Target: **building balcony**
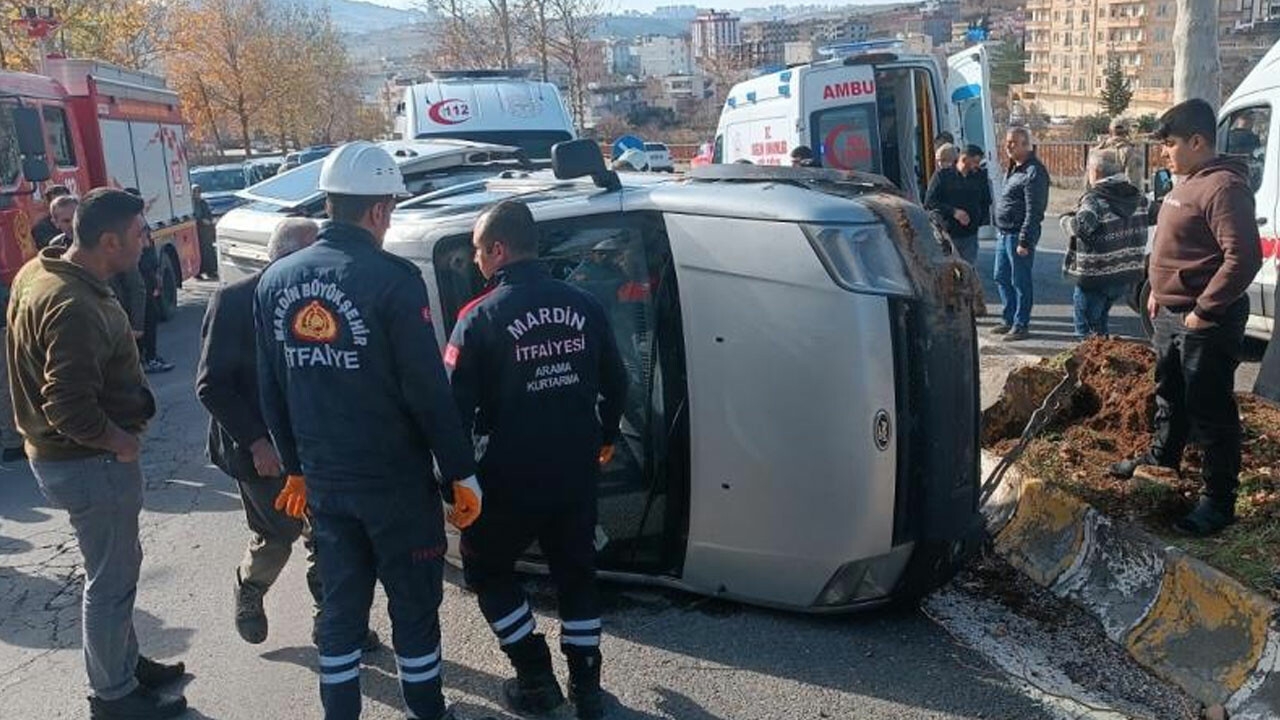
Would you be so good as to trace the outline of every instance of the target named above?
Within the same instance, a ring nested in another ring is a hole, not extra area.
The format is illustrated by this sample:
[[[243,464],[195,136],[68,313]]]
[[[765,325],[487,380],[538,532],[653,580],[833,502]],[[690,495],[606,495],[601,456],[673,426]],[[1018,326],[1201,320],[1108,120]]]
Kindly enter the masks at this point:
[[[1102,45],[1107,51],[1122,52],[1140,52],[1147,49],[1147,43],[1143,41],[1127,41],[1104,42]]]
[[[1026,20],[1025,24],[1026,30],[1049,30],[1051,27],[1051,20]]]
[[[1138,28],[1145,27],[1148,19],[1144,16],[1130,16],[1128,17],[1110,17],[1104,18],[1100,25],[1105,25],[1105,27],[1120,28]]]
[[[1035,10],[1051,10],[1053,6],[1053,0],[1027,0],[1025,8],[1028,12]]]

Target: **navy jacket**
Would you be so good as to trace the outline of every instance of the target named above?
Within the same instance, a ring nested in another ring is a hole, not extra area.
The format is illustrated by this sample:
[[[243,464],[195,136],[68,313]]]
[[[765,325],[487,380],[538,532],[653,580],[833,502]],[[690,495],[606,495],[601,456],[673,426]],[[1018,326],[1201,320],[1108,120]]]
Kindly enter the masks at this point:
[[[479,473],[487,501],[527,505],[594,495],[600,446],[616,442],[627,389],[627,376],[608,317],[596,297],[572,285],[552,279],[538,261],[525,261],[508,266],[496,275],[493,289],[463,309],[445,353],[445,363],[452,368],[453,392],[465,426],[488,438]]]
[[[211,416],[208,444],[209,459],[227,474],[239,480],[250,481],[258,478],[249,448],[255,441],[268,437],[268,430],[260,409],[256,355],[251,349],[255,344],[254,299],[260,275],[254,274],[222,287],[213,297],[208,306],[201,329],[202,345],[196,379],[196,394]]]
[[[369,232],[352,225],[331,222],[321,230],[317,243],[270,265],[261,277],[255,300],[259,378],[263,413],[287,472],[305,474],[309,485],[332,490],[387,489],[432,478],[432,453],[446,483],[474,475],[473,449],[459,421],[437,346],[425,287],[419,271],[412,263],[376,248]]]
[[[1050,180],[1048,171],[1034,154],[1024,164],[1011,166],[1006,173],[1004,183],[996,205],[995,226],[1000,232],[1018,235],[1020,245],[1034,249],[1041,236],[1043,218],[1048,204]]]

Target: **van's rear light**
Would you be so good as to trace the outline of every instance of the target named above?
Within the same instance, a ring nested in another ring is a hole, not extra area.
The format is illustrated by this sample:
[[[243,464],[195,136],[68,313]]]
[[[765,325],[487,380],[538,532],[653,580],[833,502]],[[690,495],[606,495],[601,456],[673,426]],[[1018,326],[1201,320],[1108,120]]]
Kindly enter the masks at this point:
[[[838,285],[853,292],[893,296],[911,297],[914,291],[898,248],[879,225],[835,226],[807,225],[802,228],[827,271]]]

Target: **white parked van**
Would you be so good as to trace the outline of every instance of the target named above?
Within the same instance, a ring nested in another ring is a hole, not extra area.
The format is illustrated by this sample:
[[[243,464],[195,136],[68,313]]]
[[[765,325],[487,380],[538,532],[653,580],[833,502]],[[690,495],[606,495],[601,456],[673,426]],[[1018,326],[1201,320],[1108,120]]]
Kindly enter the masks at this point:
[[[432,81],[407,87],[397,118],[397,130],[403,140],[448,138],[521,147],[531,159],[549,159],[552,144],[575,138],[573,122],[557,87],[552,83],[528,80],[523,70],[485,71],[432,72]]]
[[[902,53],[899,41],[875,41],[823,48],[831,58],[754,78],[735,85],[727,98],[716,132],[714,163],[749,162],[759,165],[788,165],[790,151],[800,145],[810,146],[822,167],[882,174],[919,201],[934,169],[934,138],[944,130],[952,133],[960,145],[973,144],[983,148],[991,159],[996,149],[989,80],[988,52],[981,44],[949,57],[946,78],[933,56]]]
[[[1220,152],[1242,157],[1250,164],[1251,184],[1255,190],[1257,220],[1262,241],[1263,265],[1249,289],[1250,309],[1248,334],[1262,338],[1269,338],[1276,318],[1275,293],[1280,258],[1280,133],[1280,42],[1261,60],[1222,107],[1219,117],[1218,148]]]

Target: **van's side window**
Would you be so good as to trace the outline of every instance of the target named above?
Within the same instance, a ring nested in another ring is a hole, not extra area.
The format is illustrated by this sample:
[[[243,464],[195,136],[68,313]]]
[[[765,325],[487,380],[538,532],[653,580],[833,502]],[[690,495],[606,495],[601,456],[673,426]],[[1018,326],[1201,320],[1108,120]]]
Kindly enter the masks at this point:
[[[53,159],[58,167],[73,167],[77,164],[71,132],[64,109],[56,106],[46,106],[43,110],[43,116],[48,145],[52,148]]]
[[[1267,106],[1257,106],[1234,111],[1225,119],[1218,135],[1219,150],[1225,154],[1234,156],[1244,160],[1248,163],[1250,171],[1250,183],[1253,190],[1257,191],[1261,185],[1265,170],[1267,142],[1271,123],[1271,108]]]
[[[15,122],[13,116],[14,105],[6,103],[0,106],[0,185],[9,186],[14,184],[18,179],[21,168],[21,160],[19,152]]]

